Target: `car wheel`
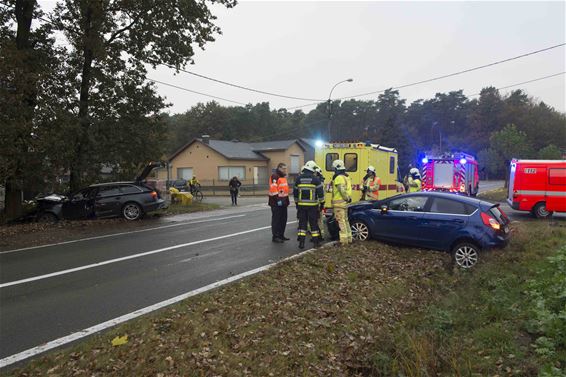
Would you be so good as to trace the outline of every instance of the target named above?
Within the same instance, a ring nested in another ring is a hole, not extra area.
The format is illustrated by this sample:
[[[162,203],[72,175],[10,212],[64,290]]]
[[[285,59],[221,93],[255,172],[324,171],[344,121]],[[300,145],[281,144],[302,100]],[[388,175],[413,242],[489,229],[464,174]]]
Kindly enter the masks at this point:
[[[122,214],[125,219],[130,221],[134,221],[139,219],[143,216],[143,212],[141,207],[136,203],[130,202],[131,203],[126,203],[122,209]]]
[[[549,211],[548,210],[545,202],[541,202],[539,203],[538,203],[534,206],[532,211],[535,217],[539,219],[542,219],[547,218],[551,216],[553,212]]]
[[[365,241],[369,239],[370,237],[369,229],[367,225],[363,222],[359,221],[355,221],[355,222],[351,224],[352,236],[353,239],[359,241]]]
[[[475,244],[468,242],[458,243],[453,249],[452,252],[454,260],[457,266],[462,268],[467,269],[471,268],[477,264],[479,257],[479,248]]]
[[[37,218],[37,222],[42,223],[54,223],[58,221],[58,219],[56,215],[52,213],[48,212],[42,212]]]

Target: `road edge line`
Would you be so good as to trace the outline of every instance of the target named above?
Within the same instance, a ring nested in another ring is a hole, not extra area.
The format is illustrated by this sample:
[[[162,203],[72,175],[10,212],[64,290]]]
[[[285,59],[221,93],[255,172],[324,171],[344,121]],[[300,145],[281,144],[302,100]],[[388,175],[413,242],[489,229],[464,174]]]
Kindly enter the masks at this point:
[[[270,269],[278,264],[301,257],[318,249],[312,248],[300,253],[292,255],[279,261],[268,264],[230,277],[194,290],[188,292],[121,316],[101,323],[63,337],[54,340],[7,357],[0,359],[0,368],[4,368],[10,365],[75,341],[94,334],[149,313],[171,305],[186,299],[242,279]],[[334,244],[334,242],[330,242],[322,246],[326,247]]]

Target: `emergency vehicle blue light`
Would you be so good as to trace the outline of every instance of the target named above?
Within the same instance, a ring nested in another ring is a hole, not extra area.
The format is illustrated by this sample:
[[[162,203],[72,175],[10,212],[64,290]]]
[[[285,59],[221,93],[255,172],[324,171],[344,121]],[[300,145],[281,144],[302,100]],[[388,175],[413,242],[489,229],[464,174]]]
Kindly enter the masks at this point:
[[[427,159],[426,157],[422,159],[422,163],[424,164],[427,164],[429,162],[428,157]]]
[[[461,163],[459,164],[463,164],[462,165],[466,163],[467,162],[465,158],[461,158],[459,162]]]
[[[321,140],[317,140],[315,141],[315,145],[317,148],[321,148],[324,144],[325,143]]]

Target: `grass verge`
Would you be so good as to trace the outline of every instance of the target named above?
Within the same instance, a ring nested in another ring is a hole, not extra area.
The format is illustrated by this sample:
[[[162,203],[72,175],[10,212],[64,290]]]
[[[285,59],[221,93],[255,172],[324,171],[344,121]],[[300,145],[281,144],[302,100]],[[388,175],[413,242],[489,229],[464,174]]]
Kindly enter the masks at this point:
[[[430,376],[493,376],[497,375],[530,376],[566,376],[566,228],[547,222],[528,222],[516,226],[513,242],[504,252],[493,253],[474,271],[461,271],[450,276],[447,281],[437,283],[435,298],[427,305],[407,317],[391,331],[386,331],[381,334],[382,344],[368,354],[368,362],[377,375]]]
[[[213,203],[204,203],[196,201],[188,205],[182,205],[178,203],[174,203],[170,204],[168,208],[159,210],[151,213],[152,216],[166,216],[182,214],[198,212],[214,210],[220,208],[220,205]]]
[[[494,202],[502,202],[506,201],[508,193],[507,188],[501,188],[493,190],[492,190],[481,193],[480,192],[477,196],[479,199],[486,200]]]
[[[269,271],[196,297],[93,337],[79,345],[35,359],[22,368],[9,371],[10,375],[29,376],[61,375],[180,376],[436,376],[534,375],[558,376],[564,365],[565,328],[561,327],[564,317],[564,265],[566,249],[557,252],[566,237],[566,228],[544,222],[517,225],[514,239],[507,249],[486,255],[483,262],[472,271],[453,270],[445,253],[394,247],[372,242],[345,248],[329,248],[282,263]],[[128,334],[128,343],[112,347],[111,339]]]

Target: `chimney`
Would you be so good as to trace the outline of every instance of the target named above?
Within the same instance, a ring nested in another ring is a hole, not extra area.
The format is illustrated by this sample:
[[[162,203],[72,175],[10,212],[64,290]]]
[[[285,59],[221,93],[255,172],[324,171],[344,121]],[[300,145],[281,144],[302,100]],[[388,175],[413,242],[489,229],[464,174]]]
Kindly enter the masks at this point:
[[[202,141],[203,143],[208,145],[210,140],[210,136],[208,135],[202,135]]]

